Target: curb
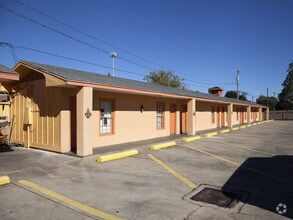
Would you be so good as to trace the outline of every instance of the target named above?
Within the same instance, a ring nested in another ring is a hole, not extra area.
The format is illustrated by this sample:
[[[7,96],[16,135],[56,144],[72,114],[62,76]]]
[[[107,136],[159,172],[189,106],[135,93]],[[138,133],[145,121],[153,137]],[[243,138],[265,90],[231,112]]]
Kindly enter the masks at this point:
[[[152,150],[157,150],[173,146],[177,145],[176,144],[176,142],[168,142],[166,143],[159,144],[153,145],[151,145],[149,149]]]
[[[247,127],[251,127],[252,125],[253,124],[249,124],[248,126],[247,124]]]
[[[243,129],[247,127],[248,126],[243,125],[245,126],[241,126],[238,128]]]
[[[11,183],[10,182],[10,178],[7,176],[0,176],[0,185],[3,185]]]
[[[223,130],[220,131],[218,132],[222,134],[227,133],[231,131],[228,129]]]
[[[205,137],[210,137],[218,135],[218,133],[216,132],[211,132],[213,133],[208,133],[202,135]]]
[[[201,137],[199,136],[195,136],[193,137],[188,138],[184,138],[183,137],[182,142],[190,142],[201,139]]]
[[[233,127],[235,128],[231,128],[230,131],[235,131],[239,129],[239,127]]]
[[[136,155],[138,154],[138,150],[129,150],[127,151],[126,151],[110,154],[98,156],[96,160],[97,162],[101,163],[109,161],[118,159],[130,156]]]

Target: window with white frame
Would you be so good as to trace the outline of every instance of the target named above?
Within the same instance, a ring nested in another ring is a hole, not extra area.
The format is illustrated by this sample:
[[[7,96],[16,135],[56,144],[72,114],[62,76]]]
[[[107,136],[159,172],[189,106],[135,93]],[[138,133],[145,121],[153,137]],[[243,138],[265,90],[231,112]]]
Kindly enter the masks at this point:
[[[157,103],[157,129],[163,129],[164,127],[164,114],[165,108],[164,103]]]
[[[100,133],[103,134],[112,134],[113,132],[113,101],[111,100],[101,100],[100,103]]]

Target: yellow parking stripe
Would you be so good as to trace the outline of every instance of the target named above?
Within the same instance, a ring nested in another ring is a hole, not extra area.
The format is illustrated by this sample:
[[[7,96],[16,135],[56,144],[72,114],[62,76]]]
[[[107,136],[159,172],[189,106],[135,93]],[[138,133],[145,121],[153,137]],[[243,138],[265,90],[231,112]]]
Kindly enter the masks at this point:
[[[210,141],[213,142],[218,143],[226,145],[231,145],[229,146],[235,147],[241,149],[250,151],[264,154],[271,156],[275,156],[275,155],[262,151],[257,150],[244,147],[228,143],[226,143],[219,141]]]
[[[197,185],[192,182],[185,177],[180,174],[161,161],[151,154],[148,154],[149,157],[157,163],[163,167],[176,177],[179,179],[191,188],[193,189],[198,187],[197,186]]]
[[[232,161],[218,156],[205,151],[199,149],[188,145],[186,144],[185,146],[191,149],[202,153],[210,156],[223,161],[234,165],[236,166],[240,166],[240,164],[236,162],[234,162]]]
[[[183,146],[191,149],[202,153],[208,155],[212,157],[228,163],[239,167],[241,166],[241,164],[224,158],[218,156],[205,151],[188,145],[186,143],[185,145],[181,145]],[[242,166],[243,167],[251,171],[261,174],[265,176],[267,176],[271,178],[283,181],[287,181],[285,179],[275,176],[268,174],[250,167]]]
[[[71,199],[61,195],[55,192],[43,187],[29,181],[23,180],[22,180],[17,181],[21,184],[33,189],[43,194],[52,198],[60,201],[68,205],[76,208],[87,213],[100,218],[110,220],[119,220],[122,218],[117,217],[112,215],[96,209],[92,207],[88,206],[84,204]]]

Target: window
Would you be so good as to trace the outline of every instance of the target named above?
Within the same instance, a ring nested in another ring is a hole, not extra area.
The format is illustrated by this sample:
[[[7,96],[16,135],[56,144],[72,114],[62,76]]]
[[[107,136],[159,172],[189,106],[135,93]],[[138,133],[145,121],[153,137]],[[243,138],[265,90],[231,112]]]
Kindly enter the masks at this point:
[[[244,111],[245,121],[247,118],[247,113],[245,109]]]
[[[157,129],[164,129],[164,114],[165,108],[164,103],[157,103]]]
[[[212,107],[211,116],[211,123],[215,123],[215,107]]]
[[[237,113],[237,120],[239,120],[239,109],[238,108],[236,109]]]
[[[112,100],[101,100],[100,103],[100,134],[112,134],[113,132],[114,112],[113,114],[114,106],[114,101]]]

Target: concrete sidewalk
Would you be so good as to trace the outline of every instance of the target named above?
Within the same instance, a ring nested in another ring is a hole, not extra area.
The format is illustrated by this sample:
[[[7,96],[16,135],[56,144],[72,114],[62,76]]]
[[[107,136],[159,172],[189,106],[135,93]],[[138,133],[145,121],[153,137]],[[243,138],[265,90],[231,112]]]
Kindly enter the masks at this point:
[[[93,150],[93,154],[101,154],[118,151],[132,149],[132,148],[141,149],[148,149],[148,148],[150,145],[162,142],[175,141],[181,141],[182,137],[184,137],[184,135],[172,135],[170,136],[169,136],[158,138],[151,139],[140,141],[131,142],[120,144],[102,147],[94,148]]]

